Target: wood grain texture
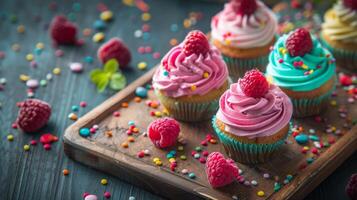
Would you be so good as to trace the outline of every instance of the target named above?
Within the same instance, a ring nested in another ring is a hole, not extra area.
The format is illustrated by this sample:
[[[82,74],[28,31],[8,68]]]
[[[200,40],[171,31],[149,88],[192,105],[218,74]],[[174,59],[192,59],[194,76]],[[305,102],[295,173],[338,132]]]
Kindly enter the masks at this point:
[[[158,0],[150,1],[152,17],[150,24],[152,28],[150,40],[146,42],[133,38],[133,32],[141,28],[140,13],[137,9],[123,6],[120,1],[98,0],[58,1],[58,11],[49,11],[48,4],[53,1],[39,0],[28,1],[20,0],[0,0],[0,51],[6,52],[6,58],[0,61],[0,76],[7,79],[5,90],[0,92],[0,102],[4,105],[0,111],[0,199],[81,199],[81,194],[86,191],[97,194],[102,200],[104,191],[110,191],[114,199],[127,199],[132,195],[139,199],[162,199],[160,197],[112,176],[95,170],[73,161],[64,155],[61,141],[54,144],[51,151],[47,152],[40,146],[31,148],[30,152],[24,152],[21,148],[33,138],[37,140],[41,134],[26,135],[11,129],[11,124],[16,118],[17,109],[15,103],[26,98],[26,86],[17,79],[20,73],[28,74],[35,78],[42,79],[55,67],[61,67],[62,74],[55,77],[47,86],[37,90],[36,97],[47,101],[53,105],[53,113],[49,125],[40,133],[51,132],[61,138],[64,129],[72,123],[67,117],[70,112],[70,107],[84,100],[88,102],[88,107],[79,111],[80,116],[95,107],[115,93],[107,92],[103,94],[96,93],[95,88],[88,80],[88,72],[92,69],[101,65],[96,61],[92,64],[85,64],[85,73],[77,75],[70,72],[67,67],[68,63],[75,61],[81,62],[84,57],[88,55],[95,57],[98,44],[91,43],[91,38],[86,38],[87,44],[81,48],[61,47],[65,52],[64,58],[55,58],[45,26],[55,14],[62,13],[66,14],[70,13],[73,2],[81,2],[81,12],[75,13],[80,29],[90,27],[99,14],[95,7],[100,2],[108,4],[115,13],[116,19],[110,24],[105,32],[108,38],[115,36],[123,38],[133,52],[132,68],[124,71],[130,83],[144,73],[135,68],[137,63],[144,60],[150,68],[158,62],[149,55],[138,55],[135,50],[141,45],[149,44],[156,50],[163,53],[169,49],[169,40],[174,37],[179,40],[183,39],[187,30],[181,29],[175,33],[171,33],[169,29],[172,23],[177,23],[180,27],[183,19],[192,11],[204,11],[206,17],[195,27],[207,32],[209,28],[209,17],[222,8],[220,4],[209,4],[197,1],[169,0]],[[333,174],[316,189],[307,199],[346,199],[344,187],[350,174],[357,171],[357,154],[353,155]],[[30,69],[24,55],[33,51],[37,42],[45,43],[45,50],[38,59],[39,65],[37,69]],[[26,33],[22,35],[16,33],[16,27],[20,24],[26,25]],[[10,46],[14,43],[19,43],[22,49],[18,54],[12,51]],[[18,16],[18,24],[11,24],[7,17],[13,14]],[[15,140],[11,143],[5,139],[9,132],[15,135]],[[61,173],[64,168],[70,169],[71,174],[65,178]],[[108,186],[102,186],[99,180],[103,178],[108,178],[109,182]],[[38,23],[33,19],[39,15],[42,20]]]

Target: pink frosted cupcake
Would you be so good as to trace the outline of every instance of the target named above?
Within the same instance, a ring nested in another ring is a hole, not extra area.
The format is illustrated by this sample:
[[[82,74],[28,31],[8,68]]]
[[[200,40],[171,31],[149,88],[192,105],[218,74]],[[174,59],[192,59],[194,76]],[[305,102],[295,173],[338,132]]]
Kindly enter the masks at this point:
[[[231,85],[229,90],[224,93],[220,100],[220,107],[216,115],[213,119],[213,127],[225,149],[228,155],[233,159],[242,163],[252,164],[266,161],[271,155],[275,151],[283,144],[285,139],[288,135],[290,128],[290,120],[292,116],[292,104],[287,95],[276,86],[268,83],[262,73],[257,70],[251,70],[246,73],[245,76],[236,83]]]
[[[265,5],[261,1],[255,0],[232,0],[225,4],[224,10],[220,12],[212,18],[211,25],[211,41],[221,52],[228,67],[230,76],[236,81],[238,78],[243,76],[246,71],[255,68],[265,71],[265,68],[268,63],[269,48],[275,43],[277,27],[277,20],[274,13]]]
[[[210,45],[205,35],[199,31],[192,31],[181,44],[172,48],[165,56],[162,61],[153,78],[153,85],[156,94],[162,104],[173,117],[179,120],[188,121],[199,121],[211,118],[218,108],[218,101],[220,97],[228,87],[228,70],[218,50]]]

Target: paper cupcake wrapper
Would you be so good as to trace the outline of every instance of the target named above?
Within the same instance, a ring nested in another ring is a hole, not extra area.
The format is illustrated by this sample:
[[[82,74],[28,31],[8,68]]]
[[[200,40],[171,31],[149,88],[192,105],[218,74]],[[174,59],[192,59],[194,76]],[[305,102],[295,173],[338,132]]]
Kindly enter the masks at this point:
[[[190,122],[202,121],[211,119],[212,115],[213,115],[217,112],[219,105],[219,97],[210,101],[206,102],[184,102],[173,100],[172,98],[168,98],[156,92],[155,92],[162,105],[168,110],[170,116],[171,116],[178,120]]]
[[[321,39],[321,41],[325,47],[327,47],[332,54],[335,58],[338,66],[342,68],[344,68],[352,70],[356,70],[357,68],[357,51],[351,51],[343,49],[333,48],[329,43],[322,38],[324,37],[320,37]]]
[[[283,145],[285,140],[291,133],[292,124],[290,122],[290,126],[288,134],[284,138],[279,140],[274,143],[268,144],[253,144],[243,143],[239,141],[225,133],[222,132],[216,125],[216,115],[212,119],[213,128],[218,136],[219,139],[223,145],[228,156],[234,160],[241,163],[248,164],[254,164],[266,162],[268,160],[269,160],[274,153],[278,149]]]
[[[327,105],[328,105],[330,97],[335,89],[335,85],[332,89],[327,92],[327,93],[315,98],[307,99],[300,99],[290,98],[292,102],[293,106],[293,116],[296,117],[305,117],[312,116],[320,114]]]
[[[229,74],[232,78],[235,83],[239,78],[240,78],[244,76],[245,72],[256,68],[263,72],[265,72],[266,67],[268,63],[268,57],[269,55],[264,56],[255,58],[236,58],[228,57],[224,55],[222,55],[223,58],[227,65],[229,72]]]

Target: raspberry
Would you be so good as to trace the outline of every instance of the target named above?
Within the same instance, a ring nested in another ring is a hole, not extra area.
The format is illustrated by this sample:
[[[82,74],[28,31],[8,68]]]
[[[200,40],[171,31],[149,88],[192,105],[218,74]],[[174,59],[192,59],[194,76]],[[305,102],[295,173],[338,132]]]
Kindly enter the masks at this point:
[[[243,93],[250,97],[258,98],[264,96],[266,92],[267,92],[269,88],[269,84],[265,77],[264,76],[259,70],[255,69],[252,70],[248,71],[247,71],[242,79],[241,78],[238,82]]]
[[[233,8],[239,16],[240,15],[250,15],[254,13],[258,7],[257,4],[256,0],[233,0],[232,2]]]
[[[286,47],[290,55],[295,57],[298,56],[303,56],[311,51],[313,45],[310,33],[306,29],[302,28],[299,28],[290,34],[286,41]]]
[[[78,44],[77,38],[76,37],[77,29],[76,25],[69,21],[67,19],[65,16],[60,15],[55,17],[54,17],[50,25],[50,34],[54,43],[57,45],[57,44],[70,45]]]
[[[101,46],[98,50],[97,55],[103,64],[104,63],[113,58],[117,60],[120,66],[120,67],[124,67],[128,65],[131,60],[131,54],[127,46],[118,38],[113,38]]]
[[[172,146],[175,144],[180,131],[180,127],[178,122],[175,120],[171,118],[162,118],[154,121],[149,125],[148,130],[148,135],[151,140],[154,144],[156,146],[159,148],[164,148]]]
[[[200,32],[202,31],[195,30],[197,31],[191,31],[187,36],[185,39],[184,44],[183,50],[186,56],[189,56],[193,54],[198,54],[196,55],[202,54],[204,55],[209,51],[210,47],[208,40],[204,33]]]
[[[354,10],[357,10],[357,1],[355,0],[343,0],[343,3],[345,6]]]
[[[38,130],[44,126],[48,121],[50,117],[51,113],[51,109],[50,105],[46,102],[36,99],[29,99],[19,104],[20,109],[18,113],[17,122],[18,126],[25,132],[34,132]]]
[[[206,173],[208,180],[212,187],[216,188],[221,187],[227,185],[231,183],[239,178],[239,170],[233,160],[229,159],[225,159],[224,157],[221,153],[217,152],[213,152],[207,157],[206,166]]]
[[[347,194],[350,198],[352,200],[357,200],[357,174],[353,174],[350,178],[349,181],[346,186],[345,190]]]

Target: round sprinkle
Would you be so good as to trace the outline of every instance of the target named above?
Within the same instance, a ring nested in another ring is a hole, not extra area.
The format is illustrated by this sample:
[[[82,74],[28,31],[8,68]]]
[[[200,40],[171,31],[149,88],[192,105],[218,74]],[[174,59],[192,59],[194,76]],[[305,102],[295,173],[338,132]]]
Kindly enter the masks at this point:
[[[34,55],[32,54],[27,54],[26,57],[27,62],[28,61],[32,61],[34,59]]]
[[[62,172],[64,176],[70,175],[69,174],[69,170],[68,169],[64,169]]]
[[[174,38],[172,38],[169,43],[170,43],[171,46],[174,46],[178,44],[178,40]]]
[[[42,49],[40,50],[44,49],[45,46],[44,43],[40,42],[36,44],[36,48],[38,49]]]
[[[105,192],[104,195],[104,197],[108,199],[109,198],[111,197],[111,193],[109,192]]]
[[[256,180],[252,180],[251,183],[251,184],[255,186],[259,184],[258,183]]]
[[[70,63],[69,67],[72,72],[79,73],[83,71],[83,65],[80,63],[76,62],[74,63]]]
[[[150,155],[150,150],[146,149],[143,151],[145,155]]]
[[[26,144],[26,146],[25,144],[23,148],[25,151],[29,151],[30,149],[30,145]]]
[[[198,88],[197,87],[196,85],[192,85],[191,88],[192,91],[194,91]]]
[[[257,196],[262,197],[265,195],[264,191],[260,190],[262,191],[258,191],[257,194]]]
[[[68,116],[69,119],[75,121],[79,118],[78,117],[75,113],[70,113]]]
[[[53,74],[58,75],[60,75],[61,71],[62,70],[58,67],[57,67],[53,69]]]
[[[83,101],[81,102],[80,103],[80,107],[86,107],[87,105],[87,103]]]
[[[181,172],[183,174],[187,174],[188,172],[188,170],[186,169],[182,169]]]
[[[177,150],[179,151],[183,151],[184,149],[184,147],[182,146],[178,146]]]
[[[188,174],[188,175],[190,179],[194,179],[196,177],[195,173],[192,172]]]
[[[199,153],[195,153],[194,156],[194,158],[198,159],[199,157],[200,159],[200,154]]]
[[[109,21],[113,19],[113,12],[112,12],[108,10],[103,12],[100,14],[100,16],[101,20],[105,21]]]
[[[86,196],[84,200],[98,200],[98,197],[95,195],[90,194]]]
[[[149,13],[143,13],[141,17],[143,21],[149,21],[151,18],[151,14]]]
[[[90,135],[90,131],[89,128],[81,128],[80,131],[80,135],[83,137],[88,137]]]
[[[127,142],[124,142],[120,145],[124,148],[128,148],[129,146]]]
[[[266,173],[264,173],[263,176],[265,179],[269,179],[270,178],[270,174]]]
[[[134,196],[130,196],[128,200],[135,200],[135,197]]]
[[[138,62],[137,68],[141,70],[145,70],[147,67],[147,63],[145,62],[140,62],[139,64]]]
[[[7,137],[8,142],[9,141],[13,141],[14,140],[14,136],[11,134],[10,133]]]
[[[38,80],[34,79],[31,79],[26,82],[26,86],[33,89],[37,88],[39,85],[39,84]]]
[[[24,33],[25,31],[25,26],[23,25],[19,25],[17,28],[17,32],[20,33]]]
[[[154,52],[153,55],[154,60],[155,59],[159,59],[161,56],[160,52]]]
[[[65,53],[61,50],[59,49],[55,51],[55,56],[60,57],[62,57],[64,54]]]
[[[80,108],[76,105],[73,105],[71,108],[71,109],[73,112],[77,112],[79,109]]]
[[[116,111],[114,112],[113,113],[114,118],[115,117],[119,117],[120,116],[120,112]]]
[[[147,90],[145,87],[137,87],[135,91],[136,96],[138,96],[142,98],[146,98],[147,96],[148,91]]]
[[[51,144],[44,144],[43,146],[46,151],[47,149],[47,151],[51,149]]]
[[[188,158],[184,155],[181,155],[180,158],[182,160],[186,160]]]
[[[143,33],[141,30],[136,30],[134,33],[134,37],[138,38],[142,37]]]
[[[103,185],[107,185],[108,183],[107,179],[101,179],[101,184]]]
[[[94,43],[95,42],[98,43],[103,41],[105,38],[105,34],[103,32],[99,32],[95,34],[94,34],[92,39]]]

